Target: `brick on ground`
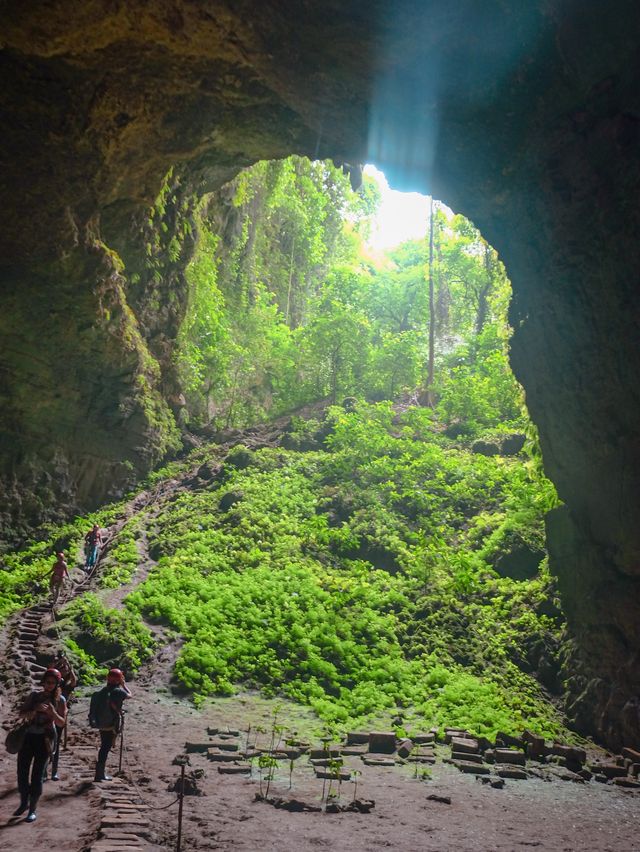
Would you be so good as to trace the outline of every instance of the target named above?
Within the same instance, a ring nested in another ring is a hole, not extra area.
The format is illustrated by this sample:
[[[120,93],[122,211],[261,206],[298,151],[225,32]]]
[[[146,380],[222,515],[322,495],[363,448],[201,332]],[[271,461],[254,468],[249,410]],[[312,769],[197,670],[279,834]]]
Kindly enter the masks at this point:
[[[353,731],[347,732],[346,739],[346,744],[350,746],[353,745],[361,745],[369,743],[369,732],[359,731]]]
[[[478,741],[474,738],[468,737],[464,738],[460,737],[452,737],[450,742],[452,751],[467,753],[477,754],[479,751]]]
[[[464,773],[471,774],[480,774],[485,775],[490,773],[491,771],[490,767],[468,761],[455,761],[454,764],[458,769]]]
[[[392,754],[396,752],[396,736],[394,732],[373,731],[369,733],[369,752],[373,753]]]
[[[479,754],[460,752],[454,751],[456,752],[452,752],[451,759],[454,761],[467,761],[482,764],[483,760],[482,756]]]
[[[620,787],[636,789],[640,789],[640,782],[627,776],[628,777],[616,777],[612,779],[612,783]]]
[[[525,780],[528,776],[525,770],[515,766],[507,765],[496,765],[496,772],[499,777],[508,779],[519,780]]]
[[[494,749],[494,759],[496,763],[503,764],[510,764],[520,766],[524,766],[526,761],[525,754],[522,752],[507,748],[504,749],[500,748]]]
[[[209,749],[207,753],[208,759],[215,762],[232,762],[237,760],[237,753],[229,752],[224,752],[212,749]]]
[[[619,766],[616,764],[592,764],[590,767],[591,770],[603,775],[608,779],[612,779],[620,777],[625,777],[627,774],[627,770],[623,767]]]
[[[640,764],[640,752],[630,748],[623,748],[621,753],[622,757],[630,760],[632,764]]]

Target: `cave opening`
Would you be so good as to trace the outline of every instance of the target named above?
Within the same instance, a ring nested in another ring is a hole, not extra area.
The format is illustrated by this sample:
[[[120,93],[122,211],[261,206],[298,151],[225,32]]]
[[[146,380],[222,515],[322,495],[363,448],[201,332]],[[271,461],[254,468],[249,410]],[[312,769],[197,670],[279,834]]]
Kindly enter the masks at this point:
[[[468,0],[454,12],[408,1],[374,16],[359,3],[321,11],[251,6],[250,24],[237,10],[165,7],[157,16],[144,4],[82,12],[63,2],[51,13],[13,3],[3,39],[3,187],[11,202],[2,207],[1,375],[2,523],[5,535],[27,536],[34,524],[99,504],[154,465],[178,441],[174,414],[182,407],[172,359],[185,284],[178,264],[169,259],[155,286],[133,278],[153,251],[147,212],[171,165],[183,188],[201,195],[221,186],[243,167],[261,158],[299,153],[353,163],[374,159],[398,186],[427,188],[467,214],[506,261],[514,285],[512,360],[539,434],[546,467],[565,504],[547,520],[551,558],[578,649],[567,700],[580,726],[613,745],[638,742],[640,728],[639,505],[637,294],[631,270],[638,269],[638,102],[637,11],[632,3],[621,0],[605,16],[598,3],[479,4]]]

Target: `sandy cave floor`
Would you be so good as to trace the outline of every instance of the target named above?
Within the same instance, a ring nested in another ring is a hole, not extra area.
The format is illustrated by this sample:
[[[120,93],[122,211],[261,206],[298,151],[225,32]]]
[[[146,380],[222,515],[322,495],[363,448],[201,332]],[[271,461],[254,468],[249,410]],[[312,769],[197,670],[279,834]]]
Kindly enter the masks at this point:
[[[521,850],[529,847],[556,852],[579,850],[618,852],[640,849],[640,794],[610,786],[544,780],[506,781],[504,789],[494,789],[440,761],[432,768],[432,780],[416,780],[412,767],[381,768],[364,766],[358,757],[346,758],[347,765],[361,770],[357,797],[376,800],[371,814],[290,813],[253,800],[259,783],[244,776],[221,775],[204,754],[191,754],[191,769],[203,769],[206,775],[199,783],[204,795],[185,798],[182,850],[231,850],[291,852],[324,848],[349,852],[440,850]],[[124,771],[127,780],[135,781],[145,801],[155,807],[169,804],[176,797],[166,789],[180,772],[171,760],[184,750],[185,741],[207,741],[206,726],[254,729],[259,724],[269,727],[273,704],[252,696],[216,701],[199,711],[161,691],[134,685],[135,697],[127,706]],[[61,755],[61,782],[47,782],[34,825],[9,817],[17,804],[15,785],[15,756],[0,754],[0,847],[19,851],[48,849],[69,852],[91,848],[100,818],[100,799],[91,781],[97,736],[86,724],[88,699],[81,699],[72,706],[69,755]],[[319,804],[323,785],[302,758],[294,770],[292,791],[288,789],[288,765],[280,769],[269,793]],[[175,849],[177,805],[164,809],[147,811],[152,827],[149,849]],[[342,785],[341,802],[348,802],[353,796],[353,783]],[[451,797],[451,805],[428,800],[430,794]],[[108,768],[117,769],[117,754],[112,753]]]

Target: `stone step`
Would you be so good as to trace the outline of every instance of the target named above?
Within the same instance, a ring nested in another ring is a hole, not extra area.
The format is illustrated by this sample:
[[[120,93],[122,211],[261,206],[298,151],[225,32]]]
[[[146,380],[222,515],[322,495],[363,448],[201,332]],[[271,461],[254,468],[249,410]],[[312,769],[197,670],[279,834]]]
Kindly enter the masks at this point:
[[[251,764],[237,764],[222,764],[217,767],[219,774],[245,774],[251,772]]]

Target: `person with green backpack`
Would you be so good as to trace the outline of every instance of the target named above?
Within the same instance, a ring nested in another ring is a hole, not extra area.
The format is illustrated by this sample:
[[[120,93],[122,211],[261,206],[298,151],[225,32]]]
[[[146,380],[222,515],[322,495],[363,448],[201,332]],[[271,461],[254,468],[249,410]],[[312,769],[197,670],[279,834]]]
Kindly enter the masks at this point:
[[[132,693],[126,685],[123,672],[117,668],[111,668],[108,673],[106,686],[91,695],[89,714],[89,723],[91,727],[99,730],[101,741],[96,767],[94,781],[99,782],[112,780],[111,776],[107,775],[105,771],[108,755],[115,742],[117,735],[121,732],[123,721],[123,711],[122,707],[125,700],[132,697]]]

